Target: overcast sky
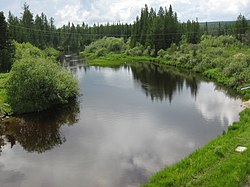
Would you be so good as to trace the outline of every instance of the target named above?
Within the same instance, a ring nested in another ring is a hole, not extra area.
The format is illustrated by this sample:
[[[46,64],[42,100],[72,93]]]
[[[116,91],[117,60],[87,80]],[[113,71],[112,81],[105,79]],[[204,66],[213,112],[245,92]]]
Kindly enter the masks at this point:
[[[6,18],[8,15],[8,11],[10,11],[16,16],[20,17],[23,5],[26,1],[30,7],[31,11],[34,15],[44,12],[48,18],[53,17],[57,26],[61,26],[68,23],[69,21],[75,24],[84,22],[90,25],[97,23],[118,22],[116,21],[131,23],[134,21],[136,16],[140,14],[140,10],[145,4],[158,10],[159,6],[165,7],[169,7],[170,3],[173,7],[173,10],[177,12],[178,19],[183,22],[187,21],[189,19],[194,21],[197,17],[200,22],[211,21],[221,21],[236,20],[237,16],[241,13],[248,19],[250,19],[250,0],[143,0],[81,0],[7,0],[0,0],[0,11],[4,11]]]

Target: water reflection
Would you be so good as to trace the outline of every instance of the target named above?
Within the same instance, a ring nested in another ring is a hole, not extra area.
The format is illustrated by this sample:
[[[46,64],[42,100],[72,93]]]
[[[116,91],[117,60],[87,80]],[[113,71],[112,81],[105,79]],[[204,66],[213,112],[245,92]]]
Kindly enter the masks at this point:
[[[27,152],[36,152],[41,153],[51,149],[58,145],[63,144],[67,139],[61,135],[59,130],[61,126],[66,125],[72,125],[77,123],[78,119],[79,109],[79,105],[77,101],[71,101],[70,104],[59,107],[56,107],[52,109],[38,113],[27,114],[19,116],[12,118],[3,122],[2,133],[2,146],[4,146],[4,141],[9,142],[12,148],[16,143],[16,140]]]
[[[168,67],[158,66],[151,64],[137,64],[131,67],[127,66],[115,69],[111,68],[85,67],[78,66],[74,70],[83,94],[79,103],[62,110],[53,110],[38,116],[26,115],[7,125],[2,126],[3,152],[1,156],[0,165],[4,165],[3,173],[11,171],[13,175],[17,175],[17,180],[11,177],[12,187],[31,187],[35,186],[74,187],[82,186],[87,187],[126,187],[137,186],[146,181],[151,174],[162,168],[170,165],[181,159],[194,150],[200,147],[219,134],[226,128],[227,122],[236,121],[240,110],[240,101],[229,97],[222,91],[217,90],[215,84],[203,81],[192,74],[183,74],[178,70],[173,70]],[[0,182],[8,180],[0,177]],[[33,154],[39,152],[44,154]]]
[[[151,97],[152,100],[160,100],[167,99],[171,102],[176,92],[180,93],[184,87],[185,84],[188,89],[189,87],[191,92],[192,96],[196,97],[199,85],[199,81],[196,78],[198,77],[191,74],[184,74],[179,71],[181,70],[164,65],[159,65],[148,63],[137,63],[133,65],[132,64],[131,68],[134,78],[142,88],[146,95]]]
[[[235,121],[235,119],[239,118],[239,113],[234,111],[240,111],[241,109],[240,105],[241,101],[240,98],[234,97],[230,95],[232,97],[225,97],[225,93],[221,89],[217,88],[216,87],[214,83],[207,83],[209,84],[204,84],[201,86],[200,93],[197,97],[195,105],[207,121],[208,120],[219,119],[222,126],[227,126],[231,124]],[[211,95],[215,96],[211,98]]]
[[[6,170],[4,165],[2,164],[0,164],[0,176],[1,186],[8,187],[8,186],[10,187],[14,184],[20,184],[20,180],[21,181],[25,180],[25,174],[22,173],[22,172],[11,170]]]

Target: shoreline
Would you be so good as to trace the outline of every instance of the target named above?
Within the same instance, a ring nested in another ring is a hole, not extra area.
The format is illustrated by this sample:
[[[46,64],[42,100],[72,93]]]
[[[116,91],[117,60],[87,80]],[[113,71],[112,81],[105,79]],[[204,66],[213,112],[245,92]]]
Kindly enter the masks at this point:
[[[250,100],[242,101],[243,111],[239,113],[240,117],[239,122],[235,122],[221,135],[219,135],[215,138],[209,141],[207,144],[188,155],[183,159],[172,165],[159,171],[152,175],[150,177],[147,183],[140,185],[144,187],[173,186],[230,186],[234,187],[244,185],[249,185],[250,167]],[[240,153],[235,151],[238,146],[243,146],[247,148],[247,150]],[[165,65],[174,66],[171,64],[165,63],[156,58],[153,59],[156,60],[161,64]],[[208,78],[212,81],[218,83],[216,80],[206,76],[204,74],[200,73],[203,76]],[[105,61],[102,57],[102,65],[105,66]],[[91,63],[91,59],[86,59],[90,61],[90,65],[96,65]],[[175,66],[173,67],[184,69],[181,67]]]

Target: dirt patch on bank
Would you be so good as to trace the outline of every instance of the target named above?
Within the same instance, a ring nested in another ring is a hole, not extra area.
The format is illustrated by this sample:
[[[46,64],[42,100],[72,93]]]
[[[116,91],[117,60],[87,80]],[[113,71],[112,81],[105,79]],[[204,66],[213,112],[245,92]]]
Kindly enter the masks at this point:
[[[242,107],[246,108],[250,108],[250,100],[249,100],[247,101],[246,101],[242,103]]]

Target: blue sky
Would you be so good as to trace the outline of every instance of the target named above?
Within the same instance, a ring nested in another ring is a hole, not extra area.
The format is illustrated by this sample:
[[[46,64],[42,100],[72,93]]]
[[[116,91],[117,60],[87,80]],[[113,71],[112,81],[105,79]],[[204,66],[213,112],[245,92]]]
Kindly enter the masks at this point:
[[[136,16],[140,14],[140,9],[146,4],[150,7],[157,9],[161,6],[167,7],[171,4],[178,15],[178,19],[181,21],[194,20],[198,17],[200,21],[221,21],[236,20],[237,16],[241,13],[248,19],[250,19],[250,0],[143,0],[145,1],[139,0],[86,0],[34,0],[0,0],[0,4],[1,6],[0,11],[4,11],[6,18],[8,15],[8,11],[10,11],[16,16],[20,17],[23,5],[25,2],[29,5],[31,10],[34,15],[44,12],[48,18],[53,17],[57,26],[61,26],[68,23],[68,21],[72,22],[76,24],[84,22],[90,25],[97,23],[117,22],[118,21],[130,23],[134,21]]]

